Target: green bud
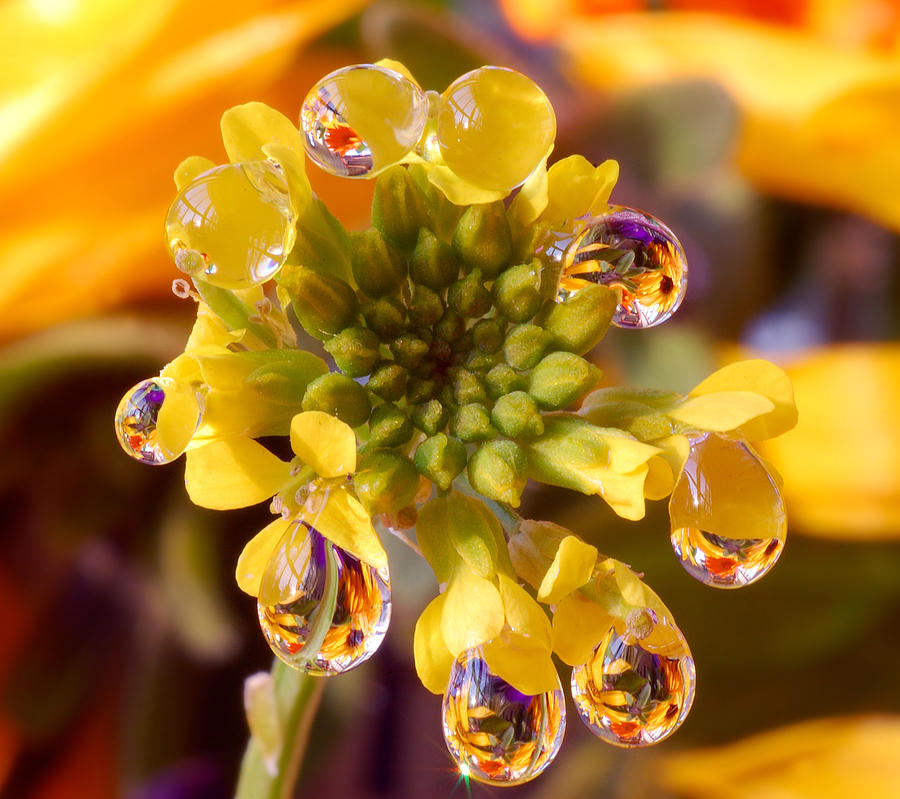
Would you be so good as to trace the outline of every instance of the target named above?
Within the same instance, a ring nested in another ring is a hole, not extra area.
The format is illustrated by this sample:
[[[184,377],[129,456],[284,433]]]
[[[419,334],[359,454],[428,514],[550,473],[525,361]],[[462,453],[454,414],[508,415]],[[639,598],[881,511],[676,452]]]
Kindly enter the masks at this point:
[[[317,339],[324,339],[350,325],[356,316],[358,309],[356,294],[350,285],[336,277],[299,266],[291,269],[290,273],[280,277],[279,282],[287,291],[295,314],[306,332]]]
[[[554,346],[581,356],[594,347],[605,335],[618,303],[618,298],[615,291],[607,287],[596,285],[587,285],[561,303],[554,304],[545,319],[544,326],[553,338]]]
[[[238,353],[224,357],[240,359],[243,355],[255,363],[258,356],[263,356],[264,362],[250,372],[244,380],[245,384],[251,388],[268,401],[289,406],[299,407],[307,387],[311,381],[328,372],[328,368],[324,361],[311,353],[301,350],[283,349],[256,352]]]
[[[479,376],[464,368],[453,369],[452,382],[454,402],[460,406],[470,403],[487,403],[487,393],[483,382]]]
[[[626,431],[641,441],[647,442],[666,437],[674,433],[673,419],[659,412],[648,404],[627,399],[616,399],[614,395],[608,394],[609,389],[603,389],[590,395],[590,403],[587,398],[578,414],[599,427],[615,427]]]
[[[465,467],[467,458],[465,445],[457,439],[449,437],[441,432],[428,438],[419,445],[416,451],[414,459],[415,465],[419,472],[432,481],[443,491],[448,490],[453,480]]]
[[[408,374],[406,369],[398,364],[391,362],[386,362],[379,366],[371,373],[366,387],[382,399],[389,401],[395,401],[404,397],[406,391]]]
[[[371,329],[360,327],[350,327],[343,330],[331,339],[325,343],[324,347],[334,359],[337,366],[342,372],[351,377],[358,377],[368,374],[379,360],[379,341],[377,336]]]
[[[527,461],[525,455],[515,442],[507,440],[494,440],[481,445],[468,462],[468,477],[473,488],[485,497],[506,503],[513,507],[519,507],[521,494],[527,482]]]
[[[532,324],[521,324],[512,328],[507,334],[503,347],[503,353],[508,364],[517,369],[524,370],[533,368],[541,359],[552,341],[552,335],[539,326]]]
[[[448,412],[440,401],[436,399],[433,399],[416,406],[413,410],[412,417],[412,423],[427,435],[432,436],[438,432],[447,423]]]
[[[423,227],[418,232],[418,238],[409,263],[410,276],[414,283],[439,291],[451,284],[457,278],[459,271],[459,263],[450,246],[440,240],[428,229]]]
[[[514,322],[524,322],[532,318],[541,307],[541,264],[537,259],[528,264],[520,264],[507,269],[499,275],[493,286],[492,291],[495,305],[505,317]]]
[[[454,342],[461,338],[466,331],[465,322],[457,312],[451,309],[447,309],[439,322],[435,325],[435,332],[438,337],[448,342]]]
[[[491,309],[491,296],[482,283],[482,271],[476,268],[469,272],[466,276],[452,284],[448,290],[448,305],[464,317],[477,318],[482,316]]]
[[[484,381],[488,394],[491,399],[497,400],[504,395],[523,389],[527,384],[526,378],[506,363],[502,363],[493,367],[485,376]]]
[[[510,230],[503,201],[498,201],[493,203],[469,206],[462,215],[453,236],[453,249],[470,269],[479,268],[485,278],[494,278],[509,262],[512,255],[512,243]]]
[[[483,441],[497,436],[497,430],[492,426],[490,413],[482,403],[469,403],[459,408],[453,416],[450,425],[450,434],[465,442]]]
[[[361,290],[370,297],[379,297],[394,291],[406,277],[406,263],[400,253],[377,230],[372,229],[351,234],[351,242],[353,247],[352,268],[355,281]]]
[[[363,305],[362,313],[368,327],[374,331],[381,340],[388,340],[397,336],[403,331],[405,318],[405,308],[398,300],[392,297],[382,297]]]
[[[373,446],[388,447],[399,446],[407,442],[411,436],[413,431],[412,424],[407,414],[393,403],[388,402],[374,408],[371,414],[369,422],[370,437],[369,442]]]
[[[351,262],[351,250],[349,236],[341,223],[320,199],[313,196],[303,209],[295,227],[296,231],[296,241],[277,280],[281,283],[298,265],[348,282],[352,281]]]
[[[419,475],[411,461],[396,451],[389,449],[377,449],[366,452],[361,458],[353,478],[354,488],[358,498],[370,515],[375,515],[394,512],[413,503],[418,487]]]
[[[351,378],[337,373],[329,373],[318,378],[309,384],[303,397],[302,406],[304,411],[322,411],[337,417],[353,428],[362,424],[368,419],[371,408],[366,390]]]
[[[523,391],[515,391],[498,397],[491,414],[491,420],[495,427],[504,435],[512,438],[536,436],[543,433],[544,425],[542,416],[533,398]]]
[[[429,351],[429,346],[423,341],[411,334],[404,334],[392,341],[389,346],[395,361],[405,368],[412,369],[418,365]]]
[[[502,345],[504,337],[504,328],[498,320],[492,318],[479,320],[472,328],[473,342],[480,352],[490,354],[498,352]]]
[[[426,402],[431,399],[434,394],[436,386],[435,382],[430,379],[418,377],[412,377],[407,384],[406,399],[408,404],[413,405]]]
[[[465,367],[471,371],[481,373],[485,373],[497,363],[498,355],[487,355],[476,350],[469,353],[465,361]]]
[[[568,352],[553,352],[546,356],[534,368],[529,379],[528,392],[542,408],[554,410],[565,408],[596,386],[603,372],[579,356]]]
[[[431,183],[428,178],[428,166],[421,164],[413,164],[407,169],[410,177],[424,199],[428,220],[427,225],[441,240],[450,240],[463,210],[449,201],[444,194]]]
[[[411,323],[416,326],[430,326],[440,319],[445,310],[443,302],[439,294],[434,290],[422,285],[417,284],[414,288],[412,296],[408,305],[408,312]]]
[[[424,200],[420,191],[410,177],[406,168],[400,164],[386,170],[376,179],[372,207],[372,221],[374,226],[383,236],[405,249],[411,248],[415,245],[420,227],[426,223],[426,212]]]

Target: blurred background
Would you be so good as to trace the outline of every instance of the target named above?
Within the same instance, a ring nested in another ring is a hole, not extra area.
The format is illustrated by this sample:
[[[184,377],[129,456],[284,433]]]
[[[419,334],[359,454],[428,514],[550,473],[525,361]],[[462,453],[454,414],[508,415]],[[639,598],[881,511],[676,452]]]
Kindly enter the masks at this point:
[[[721,363],[757,354],[781,364],[794,379],[801,424],[763,452],[783,473],[792,534],[778,567],[760,584],[738,592],[714,592],[689,578],[670,552],[665,503],[652,503],[643,523],[620,522],[600,500],[547,490],[527,494],[524,514],[559,521],[638,570],[672,608],[694,651],[700,684],[693,712],[676,737],[651,751],[617,751],[592,738],[572,710],[563,752],[543,778],[515,792],[520,797],[694,797],[710,799],[900,797],[900,346],[900,1],[891,0],[459,0],[442,2],[134,0],[5,0],[0,5],[0,790],[3,799],[201,799],[230,796],[247,735],[242,706],[242,679],[270,663],[252,601],[238,591],[231,574],[242,545],[268,521],[266,507],[219,514],[189,506],[180,465],[151,470],[124,457],[114,439],[111,420],[121,394],[182,350],[195,307],[170,293],[175,271],[164,250],[162,231],[175,166],[190,153],[225,160],[217,125],[223,110],[259,98],[294,118],[310,85],[337,66],[389,57],[404,60],[425,87],[441,90],[457,75],[487,62],[517,68],[541,83],[556,108],[560,129],[554,157],[618,158],[623,174],[611,200],[653,212],[679,233],[692,269],[687,299],[673,322],[644,334],[613,330],[594,354],[609,381],[686,390]],[[406,550],[391,546],[395,617],[386,644],[364,667],[328,684],[296,797],[439,797],[462,793],[440,735],[439,700],[420,687],[412,665],[412,625],[436,587],[431,573]],[[350,228],[367,225],[371,183],[331,179],[310,166],[314,188]],[[497,793],[473,783],[473,796]]]

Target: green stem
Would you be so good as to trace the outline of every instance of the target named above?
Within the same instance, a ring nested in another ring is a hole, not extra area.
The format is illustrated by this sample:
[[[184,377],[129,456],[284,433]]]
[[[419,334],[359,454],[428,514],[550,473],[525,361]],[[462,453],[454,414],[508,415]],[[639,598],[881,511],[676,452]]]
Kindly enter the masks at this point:
[[[294,794],[294,787],[315,716],[326,680],[320,677],[312,677],[303,672],[291,668],[276,659],[271,670],[279,713],[283,727],[283,743],[274,775],[268,770],[261,747],[257,741],[251,737],[241,764],[235,799],[290,799]]]

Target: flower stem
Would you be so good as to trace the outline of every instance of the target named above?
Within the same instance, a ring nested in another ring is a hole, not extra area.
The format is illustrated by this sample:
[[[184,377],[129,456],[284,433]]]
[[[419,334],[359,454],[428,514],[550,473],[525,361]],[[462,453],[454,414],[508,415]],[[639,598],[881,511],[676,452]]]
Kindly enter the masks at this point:
[[[283,743],[274,773],[267,767],[262,749],[258,741],[251,736],[241,764],[235,799],[290,799],[294,794],[295,784],[313,722],[326,681],[324,678],[311,677],[305,673],[292,669],[276,658],[271,670],[276,698],[283,731]]]

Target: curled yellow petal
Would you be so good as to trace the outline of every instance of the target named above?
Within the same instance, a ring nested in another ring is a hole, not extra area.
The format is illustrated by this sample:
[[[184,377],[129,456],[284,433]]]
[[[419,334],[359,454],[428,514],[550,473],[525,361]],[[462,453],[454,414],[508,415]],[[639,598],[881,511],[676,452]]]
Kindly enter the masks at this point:
[[[278,143],[303,153],[303,142],[297,126],[282,113],[261,102],[254,101],[233,107],[224,113],[221,120],[222,137],[229,159],[234,163],[261,160],[266,160],[266,155],[262,146],[271,143]]]
[[[511,217],[523,227],[529,225],[541,216],[548,203],[548,172],[545,158],[531,174],[527,179],[511,204],[510,211]]]
[[[715,432],[724,432],[736,429],[750,421],[771,412],[776,408],[768,398],[754,392],[736,390],[738,391],[721,391],[687,398],[683,403],[668,412],[669,416],[688,425]]]
[[[530,595],[527,591],[506,575],[498,574],[498,586],[504,607],[506,624],[512,631],[525,634],[549,648],[551,637],[551,628],[549,619],[540,606]]]
[[[236,582],[241,590],[254,597],[258,596],[263,575],[276,546],[294,521],[278,518],[272,522],[255,535],[245,546],[238,559],[235,571]]]
[[[553,561],[546,573],[538,591],[538,600],[550,604],[555,604],[566,595],[583,585],[590,579],[598,554],[597,549],[573,535],[568,535],[560,543]]]
[[[552,662],[549,644],[521,634],[508,632],[484,645],[483,650],[484,657],[490,671],[524,694],[534,695],[560,689],[559,677]]]
[[[176,187],[179,191],[185,186],[190,183],[199,175],[215,166],[215,162],[207,158],[195,155],[184,159],[176,168],[173,176]]]
[[[359,501],[342,487],[330,488],[327,499],[321,510],[316,513],[303,512],[301,518],[334,544],[360,560],[378,569],[386,568],[388,564],[387,556],[373,527],[369,516]]]
[[[441,620],[441,629],[445,643],[454,657],[467,649],[480,645],[499,635],[503,627],[505,615],[501,595],[493,582],[477,575],[463,563],[459,564],[453,575],[445,595],[446,599]]]
[[[441,629],[441,621],[447,594],[440,594],[426,606],[416,623],[414,634],[414,655],[416,671],[425,688],[433,693],[441,695],[446,690],[454,658],[444,641]]]
[[[542,214],[542,218],[552,222],[560,222],[588,214],[596,215],[606,210],[609,197],[618,179],[619,165],[615,160],[607,160],[596,167],[581,155],[572,155],[553,164],[548,171],[547,205]]]
[[[569,594],[561,599],[556,606],[552,622],[552,641],[553,649],[564,662],[571,666],[576,666],[585,663],[596,645],[617,621],[608,611],[578,594]]]
[[[357,446],[355,434],[347,424],[331,415],[320,411],[309,411],[295,415],[292,420],[290,433],[292,450],[305,463],[311,467],[322,477],[336,477],[352,473],[356,471]]]
[[[505,192],[485,189],[480,188],[460,178],[448,167],[436,164],[430,164],[426,166],[428,181],[442,192],[452,204],[462,206],[488,203],[503,199]]]

